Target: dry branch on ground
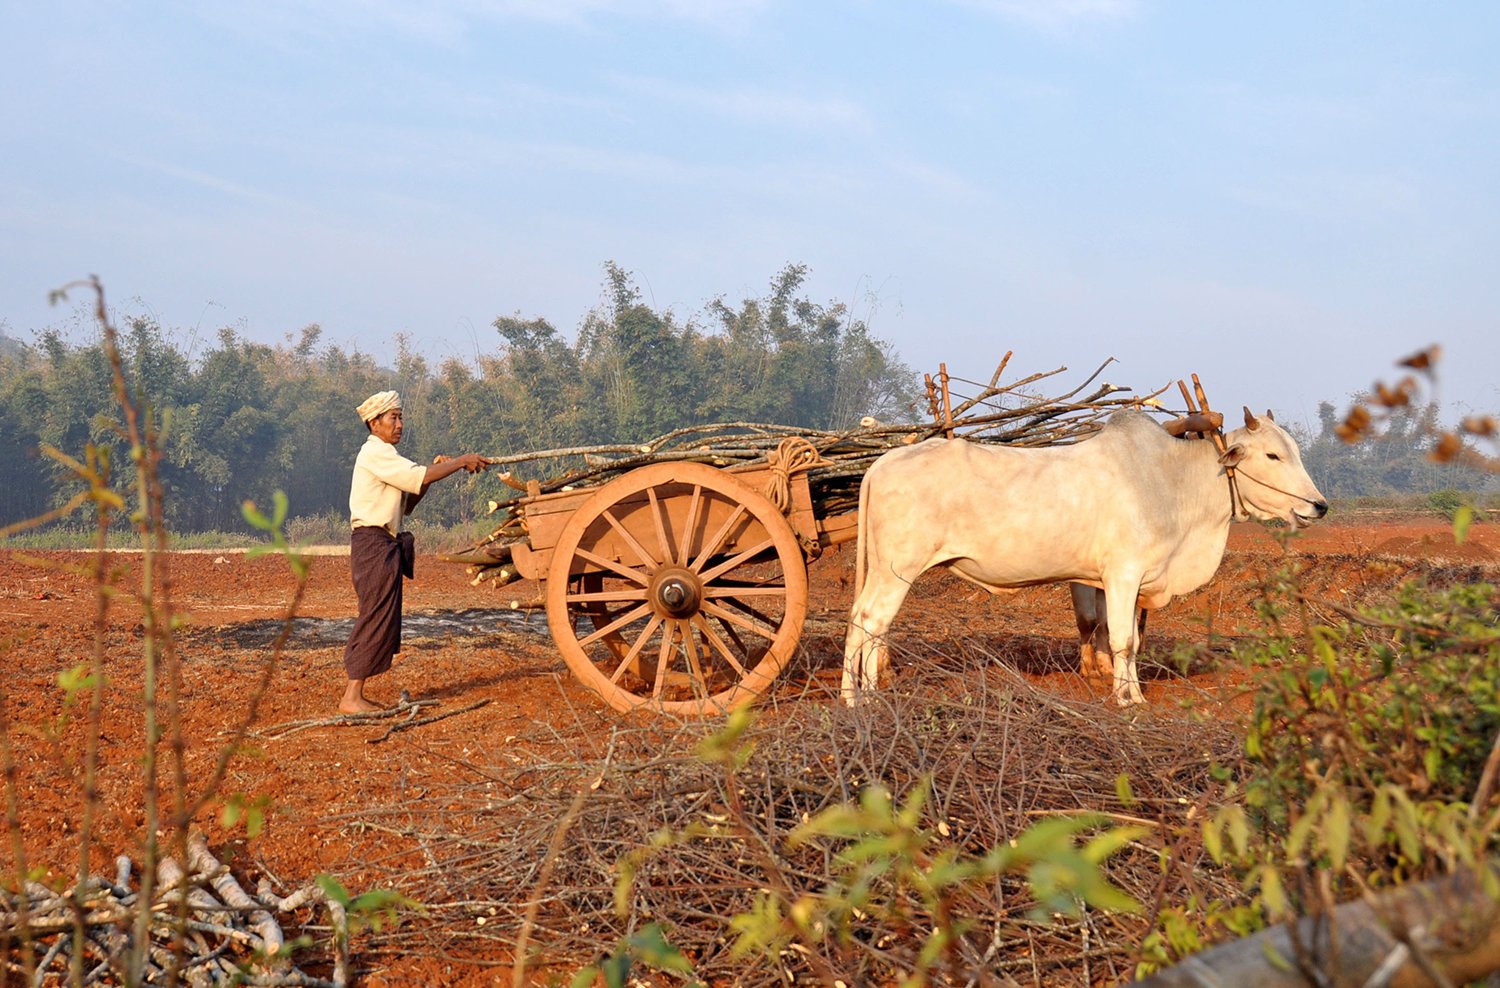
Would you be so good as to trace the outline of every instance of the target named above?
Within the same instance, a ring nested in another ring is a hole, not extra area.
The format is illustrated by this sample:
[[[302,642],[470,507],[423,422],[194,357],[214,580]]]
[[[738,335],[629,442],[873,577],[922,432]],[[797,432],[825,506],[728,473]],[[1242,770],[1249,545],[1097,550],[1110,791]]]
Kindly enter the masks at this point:
[[[209,849],[203,835],[195,833],[187,839],[187,867],[170,855],[158,860],[145,957],[144,983],[204,986],[232,983],[339,988],[348,984],[347,920],[341,903],[328,899],[317,885],[280,898],[264,881],[252,897]],[[29,975],[32,985],[68,983],[75,960],[86,985],[127,984],[135,918],[142,906],[139,890],[130,886],[131,874],[140,870],[128,857],[120,856],[113,880],[93,875],[80,890],[56,891],[36,882],[27,882],[23,892],[0,894],[0,941],[26,949],[7,950],[4,977]],[[311,976],[295,967],[284,953],[288,940],[279,920],[320,904],[325,907],[336,946],[332,979]]]

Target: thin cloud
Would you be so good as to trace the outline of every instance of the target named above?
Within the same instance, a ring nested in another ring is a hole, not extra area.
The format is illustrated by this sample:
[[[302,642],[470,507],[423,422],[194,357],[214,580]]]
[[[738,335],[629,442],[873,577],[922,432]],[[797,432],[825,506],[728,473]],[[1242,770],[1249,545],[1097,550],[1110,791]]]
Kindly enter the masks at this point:
[[[721,89],[675,85],[655,79],[616,75],[615,80],[622,89],[658,100],[700,110],[719,117],[806,129],[834,129],[846,132],[870,133],[875,129],[872,117],[860,104],[838,97],[810,97],[795,93],[752,87]]]
[[[238,199],[282,207],[298,206],[297,202],[286,197],[237,183],[208,173],[159,160],[126,153],[116,153],[112,156],[122,162],[128,164]]]
[[[1119,22],[1134,17],[1140,9],[1140,0],[950,0],[958,5],[1048,31],[1060,31],[1091,24]]]
[[[289,32],[323,37],[370,31],[389,32],[438,44],[452,43],[476,28],[499,22],[523,20],[584,28],[602,18],[676,20],[730,33],[740,31],[769,4],[769,0],[323,0],[315,5],[303,0],[266,0],[252,7],[222,4],[204,8],[210,18],[243,29],[247,23],[260,24],[265,32]]]

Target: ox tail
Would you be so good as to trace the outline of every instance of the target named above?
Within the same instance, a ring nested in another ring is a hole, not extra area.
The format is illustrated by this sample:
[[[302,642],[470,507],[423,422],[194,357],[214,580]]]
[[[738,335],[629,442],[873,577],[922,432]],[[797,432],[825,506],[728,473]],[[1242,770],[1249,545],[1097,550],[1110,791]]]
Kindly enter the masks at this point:
[[[867,558],[867,530],[869,514],[867,508],[869,486],[865,481],[869,480],[867,473],[860,485],[856,531],[856,541],[854,583],[854,600],[858,601],[862,590],[866,572]]]

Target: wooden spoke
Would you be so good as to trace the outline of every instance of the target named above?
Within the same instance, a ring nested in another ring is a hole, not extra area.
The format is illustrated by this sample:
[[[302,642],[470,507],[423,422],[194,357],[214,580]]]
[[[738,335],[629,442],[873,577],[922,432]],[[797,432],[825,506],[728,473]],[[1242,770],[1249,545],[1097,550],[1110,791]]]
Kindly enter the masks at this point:
[[[776,618],[738,599],[738,595],[723,597],[721,602],[734,608],[741,614],[770,626],[774,626],[779,622]]]
[[[776,633],[775,624],[763,625],[750,620],[734,612],[713,603],[705,602],[703,611],[746,630],[753,632],[765,638],[774,638]]]
[[[576,554],[578,558],[586,560],[614,572],[643,586],[649,585],[649,575],[638,570],[631,569],[610,559],[595,554],[583,548],[577,548]]]
[[[735,671],[739,676],[743,677],[747,674],[745,669],[736,656],[732,648],[726,643],[713,631],[712,627],[702,615],[693,617],[693,623],[701,635],[714,649]]]
[[[692,562],[691,567],[694,571],[700,571],[707,560],[717,553],[733,527],[746,513],[745,505],[737,505],[730,515],[726,519],[712,538],[705,542],[696,559]]]
[[[768,538],[762,542],[742,551],[710,569],[701,573],[701,577],[707,584],[719,576],[740,566],[749,560],[761,554],[774,545],[774,541]]]
[[[568,609],[575,615],[574,628],[578,629],[580,620],[587,619],[596,630],[602,628],[621,615],[622,609],[601,601],[584,600],[571,602]],[[569,581],[570,597],[575,597],[600,593],[605,581],[604,573],[591,571],[579,575]],[[611,591],[631,594],[633,599],[623,602],[627,604],[644,602],[645,588],[633,586],[618,586],[619,581],[612,577]],[[622,656],[627,650],[627,644],[617,632],[611,632],[603,639],[605,647],[615,656]]]
[[[646,599],[644,588],[631,588],[619,590],[571,593],[566,595],[566,600],[570,603],[599,602],[641,602]],[[744,588],[737,592],[747,592]]]
[[[750,650],[741,638],[733,625],[722,618],[715,618],[723,630],[740,654],[748,654]]]
[[[674,562],[677,558],[668,529],[668,520],[663,513],[663,506],[655,488],[648,488],[646,492],[649,501],[651,517],[654,525],[660,552],[660,560],[664,563]]]
[[[767,596],[780,597],[786,595],[786,587],[778,585],[748,586],[729,586],[716,585],[704,587],[703,596],[710,599],[735,598],[746,596]]]
[[[709,698],[708,683],[699,661],[698,650],[692,632],[690,622],[686,621],[676,622],[686,655],[690,671],[693,689],[698,698],[705,701]]]
[[[606,510],[601,515],[622,539],[636,554],[644,567],[648,570],[653,570],[659,566],[663,560],[654,557],[616,517],[613,512]]]
[[[630,647],[615,669],[609,680],[612,685],[617,684],[623,673],[635,663],[657,627],[662,623],[663,619],[658,615],[653,614],[645,628]]]
[[[672,622],[666,622],[663,628],[662,641],[658,655],[658,659],[652,693],[654,697],[659,699],[670,670],[670,656],[674,634],[674,628]]]
[[[681,531],[681,538],[678,555],[675,559],[680,566],[687,566],[691,555],[693,533],[696,527],[698,516],[703,500],[703,489],[701,485],[694,485],[690,499],[684,525]]]
[[[623,615],[610,622],[603,627],[596,629],[594,633],[577,639],[577,645],[585,647],[622,628],[632,621],[637,620],[650,613],[650,605],[643,605],[628,611]]]

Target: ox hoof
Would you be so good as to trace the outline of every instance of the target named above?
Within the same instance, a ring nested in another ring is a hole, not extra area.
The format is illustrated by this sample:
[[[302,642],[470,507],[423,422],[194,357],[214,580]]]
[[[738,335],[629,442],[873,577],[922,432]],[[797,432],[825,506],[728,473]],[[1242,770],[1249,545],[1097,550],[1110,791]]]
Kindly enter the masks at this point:
[[[870,700],[870,691],[861,689],[846,689],[841,691],[840,698],[844,706],[851,708],[856,708],[868,704]]]

